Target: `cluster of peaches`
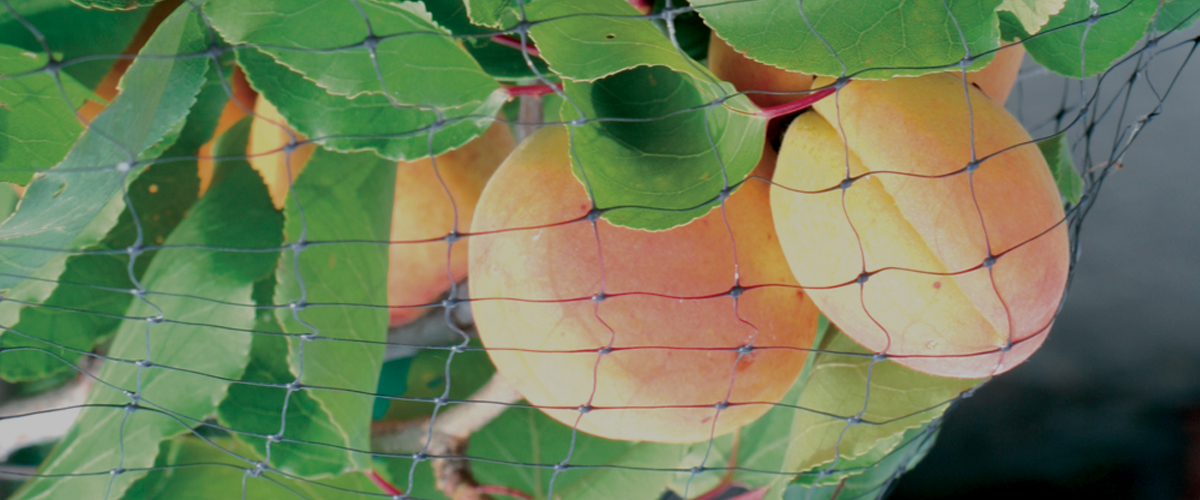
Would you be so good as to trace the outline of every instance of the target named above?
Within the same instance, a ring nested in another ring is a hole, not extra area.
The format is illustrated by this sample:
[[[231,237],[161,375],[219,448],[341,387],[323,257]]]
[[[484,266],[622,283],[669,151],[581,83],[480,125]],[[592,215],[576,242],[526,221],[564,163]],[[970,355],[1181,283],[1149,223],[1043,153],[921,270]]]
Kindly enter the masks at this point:
[[[734,431],[766,413],[794,385],[814,344],[819,312],[866,349],[915,370],[944,377],[985,378],[1005,371],[1028,358],[1044,340],[1059,307],[1068,275],[1068,241],[1062,204],[1049,167],[1028,134],[1003,105],[1016,77],[1024,50],[1014,45],[999,51],[986,69],[964,75],[957,71],[881,81],[853,80],[789,121],[780,140],[766,141],[759,166],[715,210],[687,224],[657,233],[616,226],[599,217],[585,184],[572,169],[568,126],[544,126],[516,146],[507,126],[499,122],[467,145],[434,158],[399,164],[392,224],[388,297],[393,328],[417,318],[454,282],[467,278],[477,331],[499,373],[531,403],[565,424],[608,439],[695,443]],[[709,68],[763,107],[782,104],[837,82],[766,66],[744,56],[713,36]],[[258,98],[251,135],[251,163],[267,180],[277,205],[286,199],[287,176],[299,174],[309,151],[301,149],[290,156],[260,154],[280,150],[290,139],[284,120],[268,101]],[[468,235],[446,248],[450,232]]]

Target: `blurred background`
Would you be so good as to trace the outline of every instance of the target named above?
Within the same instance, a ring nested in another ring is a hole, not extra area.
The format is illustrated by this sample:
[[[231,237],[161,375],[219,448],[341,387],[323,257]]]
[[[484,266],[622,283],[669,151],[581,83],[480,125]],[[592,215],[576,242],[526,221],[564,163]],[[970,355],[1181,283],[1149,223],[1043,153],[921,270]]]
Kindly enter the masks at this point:
[[[1092,135],[1091,153],[1098,163],[1110,157],[1126,87],[1131,90],[1122,128],[1155,108],[1158,98],[1179,74],[1160,114],[1147,125],[1105,184],[1083,225],[1080,257],[1065,305],[1044,347],[1027,362],[986,385],[949,414],[936,446],[921,465],[901,478],[892,500],[970,498],[1200,499],[1200,192],[1200,54],[1185,62],[1194,46],[1190,44],[1157,56],[1131,87],[1127,87],[1136,60],[1117,68],[1101,83],[1100,107],[1117,102]],[[1062,106],[1065,89],[1069,106],[1079,102],[1080,86],[1039,70],[1027,59],[1020,82],[1008,104],[1036,138],[1052,133],[1054,125],[1048,122]],[[1195,28],[1160,42],[1159,48],[1200,35]],[[1082,146],[1072,151],[1077,166],[1083,164]]]

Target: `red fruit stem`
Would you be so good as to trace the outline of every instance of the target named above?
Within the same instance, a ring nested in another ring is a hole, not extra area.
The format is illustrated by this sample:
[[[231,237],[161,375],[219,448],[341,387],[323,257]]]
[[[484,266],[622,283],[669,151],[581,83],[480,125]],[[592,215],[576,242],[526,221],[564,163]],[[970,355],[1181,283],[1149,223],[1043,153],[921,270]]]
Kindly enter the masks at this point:
[[[502,486],[486,485],[480,485],[475,487],[476,492],[485,495],[502,495],[523,500],[534,500],[534,497],[522,491]]]
[[[494,35],[491,39],[494,43],[524,51],[531,56],[540,57],[540,51],[530,43],[522,44],[521,40],[505,35]]]
[[[506,86],[505,91],[509,97],[530,96],[540,96],[550,94],[562,89],[562,83],[557,83],[552,85],[543,84],[520,86]]]
[[[387,494],[397,496],[405,494],[379,475],[375,470],[364,471],[364,473],[373,483]]]
[[[771,119],[797,112],[807,108],[824,98],[834,93],[837,89],[833,86],[819,91],[815,92],[795,101],[775,106],[760,109],[758,115],[766,118]]]
[[[654,2],[651,0],[628,0],[628,3],[642,14],[647,16],[653,12]]]

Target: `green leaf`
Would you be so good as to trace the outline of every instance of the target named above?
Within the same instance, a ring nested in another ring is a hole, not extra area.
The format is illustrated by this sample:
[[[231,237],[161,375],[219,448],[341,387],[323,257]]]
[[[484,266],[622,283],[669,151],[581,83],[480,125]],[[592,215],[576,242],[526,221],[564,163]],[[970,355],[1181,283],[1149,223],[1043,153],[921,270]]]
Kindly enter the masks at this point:
[[[153,6],[157,0],[73,0],[83,7],[114,11],[135,9],[139,7]]]
[[[783,493],[784,500],[834,500],[838,498],[876,498],[883,494],[886,488],[906,470],[910,470],[920,462],[932,447],[936,440],[937,432],[931,428],[906,430],[902,440],[904,444],[896,448],[880,460],[872,463],[861,463],[855,460],[840,462],[838,470],[821,480],[817,474],[802,475],[796,482],[789,485]]]
[[[131,487],[126,497],[134,499],[208,500],[222,498],[244,498],[248,500],[278,500],[300,498],[311,500],[361,500],[369,495],[382,495],[364,474],[353,473],[316,481],[300,480],[272,471],[255,474],[252,460],[258,458],[243,444],[227,437],[213,439],[209,442],[190,436],[166,442],[154,470]]]
[[[0,377],[9,380],[30,380],[73,369],[62,361],[73,362],[113,332],[134,296],[119,290],[129,290],[135,287],[129,276],[129,255],[92,253],[68,256],[60,274],[55,276],[58,283],[53,292],[34,301],[37,305],[21,308],[19,321],[13,328],[17,333],[0,333],[0,347],[30,346],[47,349],[55,355],[30,350],[11,357],[0,368]],[[201,90],[177,141],[166,152],[167,158],[182,158],[148,166],[128,188],[129,198],[138,215],[136,224],[132,212],[125,206],[113,228],[97,243],[86,250],[122,250],[137,242],[139,226],[144,245],[159,245],[179,222],[185,212],[196,200],[199,188],[196,157],[202,144],[211,137],[227,98],[217,71],[211,68],[207,75],[207,82]],[[132,270],[135,277],[140,279],[156,252],[148,252],[138,257]],[[229,76],[232,68],[226,68],[224,75]]]
[[[699,14],[695,10],[678,14],[674,18],[675,38],[681,49],[689,56],[698,61],[704,61],[707,57],[711,29],[705,24]],[[666,0],[654,0],[654,13],[660,13],[666,8]],[[678,8],[691,5],[688,0],[672,0],[672,8]],[[655,23],[662,32],[667,33],[667,24],[660,19],[656,19]]]
[[[254,283],[272,274],[279,252],[244,250],[277,248],[282,239],[282,220],[258,174],[243,160],[219,163],[209,190],[165,241],[170,248],[161,250],[145,272],[144,285],[149,290],[179,295],[149,295],[133,303],[126,315],[134,317],[162,317],[170,321],[159,323],[133,319],[122,322],[107,355],[118,360],[148,360],[152,365],[141,368],[131,363],[107,361],[96,376],[105,383],[96,385],[88,396],[86,407],[40,472],[48,476],[33,479],[13,498],[92,498],[106,490],[110,498],[117,498],[154,463],[161,442],[185,432],[215,413],[231,382],[242,375],[250,354],[251,336],[244,332],[255,325],[255,311],[251,306]],[[244,136],[250,127],[248,119],[230,130],[223,138]],[[131,400],[123,391],[135,392],[140,397],[137,411],[126,410]],[[123,468],[126,472],[112,477],[107,471]]]
[[[569,463],[572,467],[558,474],[554,481],[554,498],[589,500],[613,499],[652,500],[660,498],[673,472],[665,471],[681,461],[689,445],[650,443],[606,440],[580,432],[574,434],[571,428],[552,419],[537,409],[516,407],[509,409],[470,437],[468,456],[479,460],[471,460],[471,473],[480,484],[504,486],[524,492],[536,498],[547,498],[554,464],[562,463],[570,455]],[[412,497],[421,498],[445,498],[434,490],[432,471],[425,461],[415,467]],[[390,479],[402,491],[406,489],[412,461],[408,459],[391,458],[379,460]]]
[[[238,60],[253,88],[276,107],[292,128],[328,149],[341,152],[369,150],[391,160],[412,160],[438,154],[460,146],[483,133],[491,124],[504,99],[502,94],[494,94],[492,99],[472,108],[466,107],[446,111],[447,124],[434,134],[431,151],[428,128],[438,120],[435,112],[392,106],[383,95],[363,95],[353,99],[331,95],[300,75],[273,61],[269,56],[253,50],[240,50]]]
[[[20,198],[15,189],[10,185],[6,185],[0,188],[0,223],[7,219],[15,210]]]
[[[470,19],[473,23],[494,28],[503,28],[514,24],[520,19],[517,0],[465,0]]]
[[[338,0],[223,0],[206,3],[205,10],[217,30],[228,42],[254,44],[281,63],[301,74],[332,94],[349,97],[365,94],[384,94],[381,78],[388,93],[400,103],[413,106],[446,108],[473,107],[492,99],[500,87],[449,34],[435,23],[420,2],[387,3],[371,0],[354,3]],[[379,40],[374,61],[366,47],[329,51],[358,44],[368,38],[367,19]]]
[[[16,12],[35,27],[44,37],[51,51],[67,61],[89,56],[108,56],[66,65],[62,70],[89,88],[94,88],[110,70],[117,59],[113,56],[121,53],[127,48],[150,9],[141,9],[112,12],[95,9],[86,9],[69,0],[24,0],[15,4]],[[16,46],[25,50],[38,53],[43,51],[42,46],[31,32],[17,20],[9,9],[0,9],[0,43]]]
[[[432,402],[413,401],[404,399],[431,399],[443,396],[447,383],[447,368],[449,368],[450,389],[448,399],[467,399],[485,384],[496,371],[484,350],[469,350],[455,354],[453,360],[449,359],[450,351],[446,349],[424,349],[412,357],[403,382],[404,390],[394,395],[404,398],[391,400],[386,415],[386,419],[401,421],[415,419],[430,416],[435,406]],[[477,339],[472,339],[469,345],[475,347],[483,346]],[[379,385],[385,384],[382,379]]]
[[[1163,32],[1186,29],[1194,24],[1200,17],[1200,0],[1163,0],[1158,10],[1155,26],[1158,31]]]
[[[883,457],[903,443],[904,431],[925,426],[944,412],[948,404],[964,392],[976,386],[978,381],[937,377],[914,371],[890,361],[873,362],[868,352],[839,332],[826,338],[821,348],[828,352],[815,355],[814,367],[796,404],[801,410],[796,411],[784,464],[786,470],[810,470],[833,462],[835,449],[843,460],[851,460],[864,456]],[[827,416],[850,417],[860,413],[864,422],[887,422],[881,425],[850,425],[844,419]]]
[[[628,69],[643,66],[665,66],[698,79],[716,82],[702,67],[679,52],[651,20],[635,18],[641,14],[623,0],[598,0],[586,2],[555,0],[543,0],[526,6],[526,11],[531,21],[542,21],[530,28],[529,33],[551,70],[566,79],[584,82],[592,82]]]
[[[753,488],[769,486],[775,491],[783,491],[790,477],[786,475],[821,469],[833,462],[835,450],[840,454],[839,464],[862,467],[879,461],[907,442],[904,434],[913,429],[923,429],[944,412],[950,401],[976,385],[977,381],[936,377],[911,370],[890,361],[882,361],[871,367],[872,358],[864,350],[830,324],[828,331],[813,344],[823,352],[810,354],[800,379],[779,404],[758,420],[741,429],[734,480]],[[695,446],[688,456],[695,457],[708,453],[710,457],[705,467],[727,467],[734,443],[732,435],[716,439],[710,452],[706,442]],[[691,479],[690,492],[705,491],[720,481],[723,471],[710,471]],[[883,425],[860,424],[849,426],[846,419],[864,410],[862,420]],[[673,489],[681,492],[690,476],[683,473],[673,480]],[[869,400],[867,396],[867,370],[871,370]]]
[[[37,171],[47,169],[59,163],[77,140],[84,127],[74,113],[92,93],[67,74],[61,74],[62,93],[52,75],[40,72],[0,80],[0,181],[26,185]],[[17,75],[39,69],[48,62],[45,56],[7,45],[0,45],[0,75]]]
[[[1011,13],[1020,23],[1026,33],[1037,33],[1049,21],[1050,17],[1060,12],[1067,0],[1003,0],[997,10]]]
[[[1061,195],[1072,204],[1078,204],[1082,198],[1084,186],[1083,179],[1074,166],[1069,148],[1064,134],[1040,141],[1037,144],[1051,170]]]
[[[407,380],[413,364],[414,356],[407,356],[386,361],[382,365],[379,383],[376,390],[377,397],[372,408],[372,420],[382,420],[386,417],[392,401],[389,397],[402,396],[407,392],[408,388]]]
[[[754,168],[761,156],[766,119],[734,106],[750,106],[744,95],[721,106],[705,107],[720,96],[713,92],[732,92],[732,88],[690,78],[663,66],[651,66],[625,71],[592,83],[565,82],[564,89],[572,101],[563,104],[561,112],[564,122],[580,118],[572,104],[578,105],[587,121],[584,125],[573,128],[572,153],[576,174],[589,188],[596,207],[606,211],[602,217],[616,225],[649,230],[664,230],[687,223],[707,213],[719,204],[718,194],[727,186],[736,187]]]
[[[1020,21],[1012,12],[1002,11],[998,13],[999,24],[1001,36],[1001,40],[1007,42],[1019,42],[1032,36],[1026,32]]]
[[[305,386],[323,389],[308,389],[308,395],[319,404],[331,424],[341,431],[336,442],[325,442],[350,450],[369,450],[371,413],[382,364],[388,324],[387,302],[388,246],[380,243],[389,239],[396,164],[367,153],[347,155],[317,149],[294,184],[285,208],[287,219],[286,233],[290,244],[304,237],[306,241],[329,243],[304,247],[300,252],[285,252],[277,272],[276,304],[293,304],[300,300],[313,305],[302,309],[281,308],[276,315],[288,334],[319,335],[319,340],[305,341],[296,337],[289,337],[289,366]],[[341,458],[343,471],[368,467],[367,455],[347,451]]]
[[[346,452],[325,446],[305,444],[345,442],[340,430],[330,421],[330,417],[307,390],[295,391],[288,397],[285,385],[296,380],[287,363],[288,345],[284,337],[260,333],[254,336],[248,365],[240,380],[251,384],[234,384],[218,408],[218,421],[251,447],[258,456],[267,456],[267,440],[250,435],[273,435],[284,429],[284,440],[270,444],[270,465],[286,473],[309,478],[333,475],[340,472],[346,459]],[[255,330],[259,332],[283,332],[272,309],[263,309],[258,312]],[[258,284],[255,291],[255,304],[271,306],[276,280],[272,277]],[[285,400],[287,404],[286,416],[284,410]]]
[[[1073,78],[1084,78],[1096,75],[1108,69],[1117,60],[1129,52],[1142,37],[1158,5],[1158,0],[1068,0],[1063,9],[1051,18],[1039,34],[1023,42],[1027,51],[1034,60],[1051,71]],[[1099,18],[1089,29],[1087,21],[1095,13]],[[1098,6],[1098,11],[1092,12],[1092,5]]]
[[[847,0],[798,3],[794,0],[763,0],[751,2],[729,2],[725,0],[694,0],[693,4],[707,23],[730,45],[756,60],[793,71],[834,77],[844,74],[856,78],[882,79],[900,75],[916,75],[942,71],[966,57],[964,42],[971,54],[985,53],[999,47],[995,9],[1001,0],[948,2],[950,9],[940,0]],[[978,58],[970,68],[977,69],[990,62],[991,56]]]
[[[479,63],[483,70],[496,79],[508,82],[513,82],[535,78],[539,74],[552,77],[546,64],[541,58],[531,55],[530,59],[537,70],[537,74],[529,68],[523,55],[520,50],[498,44],[491,41],[494,30],[472,24],[467,12],[467,7],[462,0],[422,0],[434,21],[460,39],[468,53]]]
[[[59,249],[84,247],[94,242],[76,240],[109,203],[120,202],[119,195],[125,176],[111,170],[96,170],[97,167],[111,167],[130,160],[129,152],[137,154],[160,142],[186,116],[205,80],[207,58],[138,58],[124,77],[124,92],[91,124],[62,163],[44,172],[30,184],[16,213],[0,227],[0,290],[11,288],[53,258]],[[187,4],[165,20],[140,53],[159,56],[204,50],[206,37],[204,25]],[[100,226],[115,224],[119,209],[110,220],[99,220]],[[98,235],[107,233],[107,226]],[[35,250],[28,247],[52,250]]]

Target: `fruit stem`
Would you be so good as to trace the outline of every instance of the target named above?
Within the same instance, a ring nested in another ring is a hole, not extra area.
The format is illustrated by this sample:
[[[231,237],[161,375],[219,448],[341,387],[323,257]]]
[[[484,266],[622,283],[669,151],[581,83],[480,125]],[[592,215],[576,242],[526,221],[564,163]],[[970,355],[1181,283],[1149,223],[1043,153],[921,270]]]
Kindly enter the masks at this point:
[[[542,84],[519,86],[508,86],[504,87],[505,91],[509,97],[532,96],[540,96],[553,93],[562,89],[562,83],[557,83],[552,85]]]
[[[758,115],[766,118],[771,119],[797,112],[807,108],[836,91],[836,87],[831,86],[826,88],[812,93],[798,100],[775,106],[760,109]]]
[[[629,4],[636,9],[643,15],[648,15],[653,12],[654,2],[651,0],[628,0]]]
[[[540,53],[538,49],[531,44],[527,43],[523,44],[521,40],[516,39],[506,35],[494,35],[491,39],[494,43],[524,51],[534,57],[540,57]]]
[[[364,471],[364,474],[378,487],[387,494],[395,496],[403,495],[404,492],[400,490],[379,475],[375,470],[371,469],[371,470]]]

